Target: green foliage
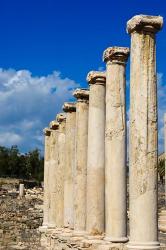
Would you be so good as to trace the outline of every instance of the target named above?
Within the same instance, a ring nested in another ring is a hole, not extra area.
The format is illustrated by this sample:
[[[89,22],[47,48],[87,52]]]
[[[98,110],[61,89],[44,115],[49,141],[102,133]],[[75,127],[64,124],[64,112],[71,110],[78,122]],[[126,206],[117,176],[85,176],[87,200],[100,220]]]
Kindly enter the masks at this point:
[[[0,146],[0,177],[12,177],[28,179],[34,179],[40,182],[43,180],[44,170],[44,158],[40,156],[40,152],[38,149],[34,149],[34,150],[29,152],[26,154],[21,154],[17,146],[12,146],[11,148],[7,148],[2,146]]]

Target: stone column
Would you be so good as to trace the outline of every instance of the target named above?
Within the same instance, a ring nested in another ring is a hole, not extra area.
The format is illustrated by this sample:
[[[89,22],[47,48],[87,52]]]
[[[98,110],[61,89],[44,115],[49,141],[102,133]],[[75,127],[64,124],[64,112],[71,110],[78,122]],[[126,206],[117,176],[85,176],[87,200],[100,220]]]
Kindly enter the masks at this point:
[[[137,15],[127,22],[127,30],[131,35],[131,62],[130,85],[130,126],[129,165],[130,171],[129,175],[130,195],[129,201],[130,205],[130,241],[128,247],[130,249],[159,249],[158,234],[157,209],[157,164],[158,158],[157,131],[157,106],[156,93],[157,89],[156,82],[156,64],[155,33],[162,28],[163,18],[159,16],[151,16]]]
[[[125,242],[128,240],[127,235],[127,209],[126,205],[127,201],[127,192],[126,169],[127,171],[126,162],[126,150],[127,152],[126,143],[126,118],[125,95],[126,80],[125,77],[125,68],[126,64],[129,54],[129,49],[122,47],[110,47],[104,51],[103,58],[106,63],[107,70],[106,71],[106,118],[105,141],[105,183],[106,181],[105,190],[105,194],[106,228],[106,235],[105,239],[114,242]]]
[[[86,225],[86,229],[89,235],[93,237],[102,235],[104,231],[104,197],[104,187],[105,183],[104,179],[104,170],[105,138],[105,84],[106,78],[104,72],[96,72],[92,71],[87,75],[87,80],[90,86],[89,107],[88,135],[88,149],[87,172],[87,210],[86,214],[87,220]]]
[[[24,184],[19,184],[19,197],[23,197],[24,195]]]
[[[165,151],[165,206],[166,204],[166,112],[164,115],[164,137]]]
[[[65,114],[61,113],[56,116],[56,119],[59,124],[58,142],[57,144],[58,152],[59,154],[57,167],[56,172],[56,184],[57,188],[56,203],[56,225],[58,228],[62,228],[64,225],[64,178],[65,160],[65,133],[66,119]]]
[[[86,229],[86,195],[87,173],[87,156],[88,134],[88,117],[89,95],[89,90],[85,89],[76,89],[73,94],[77,99],[76,108],[76,164],[74,174],[74,226],[75,234],[84,234]]]
[[[59,158],[58,149],[58,136],[59,130],[58,132],[59,124],[59,123],[55,121],[52,121],[50,124],[51,133],[50,138],[50,151],[49,170],[49,189],[50,197],[49,216],[49,223],[48,227],[51,228],[56,228],[57,224],[56,220],[57,214],[57,192],[58,194],[57,185],[57,179],[56,181],[57,174],[58,160],[59,162],[58,156]]]
[[[49,195],[49,167],[50,145],[50,138],[51,130],[47,128],[46,127],[43,131],[45,136],[45,143],[44,162],[44,205],[43,203],[44,207],[43,221],[42,228],[47,228],[49,221],[49,202],[50,204]]]
[[[65,164],[64,185],[64,226],[70,228],[68,229],[73,229],[73,210],[74,212],[73,205],[73,177],[75,166],[75,138],[76,118],[76,105],[77,104],[68,102],[69,103],[64,103],[63,109],[66,114],[66,159]]]

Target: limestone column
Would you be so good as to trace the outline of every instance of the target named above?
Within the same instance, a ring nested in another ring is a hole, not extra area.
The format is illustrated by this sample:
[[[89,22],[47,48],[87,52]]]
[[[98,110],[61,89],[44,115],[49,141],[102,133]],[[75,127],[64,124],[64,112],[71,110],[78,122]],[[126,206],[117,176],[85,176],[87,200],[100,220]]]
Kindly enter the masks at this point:
[[[64,103],[63,109],[66,114],[66,135],[65,133],[66,139],[66,144],[65,142],[66,148],[66,156],[65,165],[64,184],[64,226],[70,228],[68,229],[73,229],[73,213],[74,209],[73,202],[73,177],[75,166],[75,140],[76,120],[76,105],[77,104],[68,102],[69,103]]]
[[[65,133],[66,119],[65,114],[61,113],[56,116],[56,119],[59,124],[58,137],[58,141],[57,145],[58,151],[59,154],[57,167],[56,172],[56,184],[57,188],[56,203],[56,225],[58,228],[62,228],[64,225],[64,178],[65,160]]]
[[[130,112],[129,165],[130,172],[129,174],[130,196],[129,200],[130,206],[130,241],[128,247],[130,249],[159,249],[158,234],[157,209],[157,164],[158,158],[157,131],[157,105],[156,66],[156,61],[155,34],[162,28],[163,22],[163,18],[159,16],[151,16],[137,15],[127,22],[127,30],[130,35],[131,33],[131,61],[130,84]]]
[[[44,160],[44,205],[43,203],[44,208],[43,221],[42,228],[47,228],[49,221],[49,202],[50,204],[49,197],[49,166],[50,144],[50,138],[51,130],[47,128],[46,127],[43,131],[45,136],[45,140],[44,147],[45,145]]]
[[[95,235],[97,236],[101,235],[104,231],[104,197],[104,189],[105,181],[104,174],[105,168],[104,170],[105,138],[105,84],[106,78],[104,72],[98,72],[90,71],[87,77],[87,80],[90,86],[89,105],[89,110],[88,133],[88,149],[87,172],[87,210],[86,215],[87,219],[86,224],[86,229],[89,235],[94,237]]]
[[[164,137],[165,151],[165,206],[166,204],[166,112],[164,115]]]
[[[58,136],[59,130],[58,132],[59,124],[59,123],[55,121],[52,121],[50,124],[51,133],[50,138],[50,151],[49,170],[49,189],[50,197],[49,216],[49,222],[48,227],[51,228],[56,228],[57,224],[56,220],[57,214],[57,191],[58,193],[57,186],[57,181],[56,176],[57,178],[57,174],[58,160],[59,162],[58,156],[59,158],[58,149]]]
[[[19,187],[19,197],[23,197],[24,195],[24,184],[21,184],[20,182]]]
[[[76,108],[76,162],[74,174],[74,226],[75,234],[84,234],[86,229],[86,195],[87,173],[87,157],[88,135],[88,124],[89,94],[89,90],[85,89],[76,89],[73,94],[77,99]]]
[[[128,240],[127,235],[127,210],[126,206],[127,200],[127,193],[126,170],[127,170],[126,163],[126,154],[127,150],[126,146],[126,118],[125,95],[126,80],[125,77],[125,68],[126,64],[129,54],[129,49],[122,47],[110,47],[104,51],[103,59],[106,63],[107,70],[106,71],[106,117],[105,140],[105,194],[106,228],[106,235],[105,239],[114,242],[125,242]]]

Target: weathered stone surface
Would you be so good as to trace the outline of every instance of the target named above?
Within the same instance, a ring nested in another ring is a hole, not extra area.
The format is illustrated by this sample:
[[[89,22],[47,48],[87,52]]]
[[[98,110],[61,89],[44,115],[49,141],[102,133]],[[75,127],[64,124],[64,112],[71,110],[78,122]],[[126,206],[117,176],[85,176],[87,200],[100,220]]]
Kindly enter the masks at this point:
[[[19,184],[19,196],[22,197],[24,196],[24,184]]]
[[[90,71],[87,76],[87,82],[90,84],[95,84],[96,82],[103,84],[105,84],[106,77],[106,73],[105,72],[97,71]]]
[[[43,130],[45,138],[45,143],[44,148],[45,146],[44,159],[44,210],[43,221],[43,225],[41,226],[47,227],[49,222],[49,207],[50,201],[49,184],[49,169],[50,151],[50,138],[51,130],[48,128],[46,128]]]
[[[139,32],[145,30],[143,31],[157,32],[162,29],[163,23],[163,17],[159,16],[155,16],[141,15],[136,15],[127,22],[127,32],[130,33],[131,33],[135,31]]]
[[[80,89],[76,89],[73,93],[73,96],[76,97],[78,101],[82,101],[80,100],[84,101],[89,100],[89,90],[87,89],[82,89],[84,88]],[[77,102],[76,104],[76,109],[77,107]]]
[[[65,136],[66,140],[65,143],[66,157],[65,161],[64,178],[64,224],[66,227],[73,228],[73,213],[74,209],[73,198],[73,177],[75,166],[75,139],[76,119],[76,103],[72,103],[68,102],[70,103],[64,103],[63,108],[63,109],[66,114],[66,129]]]
[[[105,137],[105,195],[106,203],[105,201],[106,219],[106,239],[115,242],[124,242],[128,241],[127,234],[127,191],[126,168],[126,156],[127,152],[126,145],[126,122],[125,91],[126,84],[125,73],[125,65],[127,61],[129,54],[129,49],[121,47],[110,47],[104,51],[104,59],[106,63],[106,114]]]
[[[106,62],[108,64],[112,64],[114,62],[118,64],[122,63],[126,63],[127,60],[129,55],[129,48],[125,47],[110,47],[106,49],[103,54],[103,58],[104,62]]]
[[[104,191],[104,179],[105,179],[104,175],[105,168],[104,170],[105,146],[104,142],[105,134],[105,73],[101,72],[95,72],[93,71],[88,74],[87,79],[90,85],[89,108],[88,134],[88,143],[87,176],[87,210],[86,215],[87,219],[86,224],[86,229],[89,234],[94,235],[102,234],[104,231],[104,196],[105,198]]]
[[[49,228],[53,228],[56,227],[56,223],[57,211],[56,212],[57,206],[57,192],[58,194],[57,185],[57,180],[56,182],[57,176],[57,172],[59,157],[58,151],[58,147],[59,123],[55,121],[52,121],[50,124],[51,133],[50,136],[50,142],[49,140],[50,146],[49,144],[50,150],[49,169],[49,191],[50,199],[49,210],[49,214],[48,218],[49,218],[48,226]]]
[[[56,185],[56,226],[59,227],[63,227],[64,225],[64,177],[65,161],[65,157],[66,153],[65,148],[65,137],[66,119],[66,114],[62,113],[59,113],[56,118],[59,123],[59,128],[56,149],[58,152],[58,159],[56,173],[56,181],[55,179]]]
[[[88,103],[89,97],[89,90],[85,89],[76,89],[73,94],[77,99],[76,108],[76,163],[74,171],[74,229],[76,234],[76,231],[79,235],[81,231],[85,231],[86,229],[86,197],[87,175],[87,158],[88,136],[88,119],[89,101]]]
[[[138,17],[132,19],[128,23],[132,28],[128,28],[131,33],[131,61],[130,84],[130,156],[130,180],[129,184],[130,204],[130,242],[128,246],[131,249],[135,248],[139,249],[144,246],[147,249],[158,249],[159,247],[157,231],[158,231],[157,220],[157,155],[158,151],[157,138],[157,109],[156,88],[157,90],[156,81],[156,69],[155,62],[156,64],[155,41],[155,33],[145,29],[143,25],[144,32],[138,32],[137,27],[143,27],[137,25],[134,20],[138,19]],[[140,16],[141,23],[151,27],[160,29],[162,24],[161,18],[154,19],[150,16],[145,19]],[[133,27],[132,26],[132,22],[134,22]]]

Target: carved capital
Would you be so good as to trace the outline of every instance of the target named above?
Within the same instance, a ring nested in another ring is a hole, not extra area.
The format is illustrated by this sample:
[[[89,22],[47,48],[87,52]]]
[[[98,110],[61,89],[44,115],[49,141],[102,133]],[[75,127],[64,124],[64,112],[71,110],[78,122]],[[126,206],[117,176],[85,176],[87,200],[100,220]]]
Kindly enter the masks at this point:
[[[105,72],[97,71],[90,71],[87,76],[87,82],[90,84],[100,84],[105,85],[106,79],[106,74]]]
[[[59,123],[57,121],[53,120],[54,121],[51,121],[49,125],[50,129],[55,130],[57,130],[59,127]]]
[[[74,102],[65,102],[62,108],[64,112],[76,112],[76,103]]]
[[[73,92],[73,96],[76,98],[77,98],[78,101],[85,101],[85,102],[89,100],[89,90],[87,89],[81,88],[80,90],[79,88],[77,89]]]
[[[127,31],[129,34],[133,32],[140,32],[142,31],[155,33],[162,29],[163,23],[163,17],[159,16],[140,15],[139,15],[136,15],[127,22]]]
[[[58,115],[57,113],[56,119],[58,123],[60,123],[66,120],[66,116],[65,113],[59,113]]]
[[[107,62],[111,61],[109,62],[120,63],[124,63],[122,64],[126,63],[129,56],[129,48],[125,47],[110,47],[106,49],[103,54],[103,61],[107,63]]]
[[[44,127],[43,132],[45,136],[50,136],[51,132],[50,128],[45,128]]]

